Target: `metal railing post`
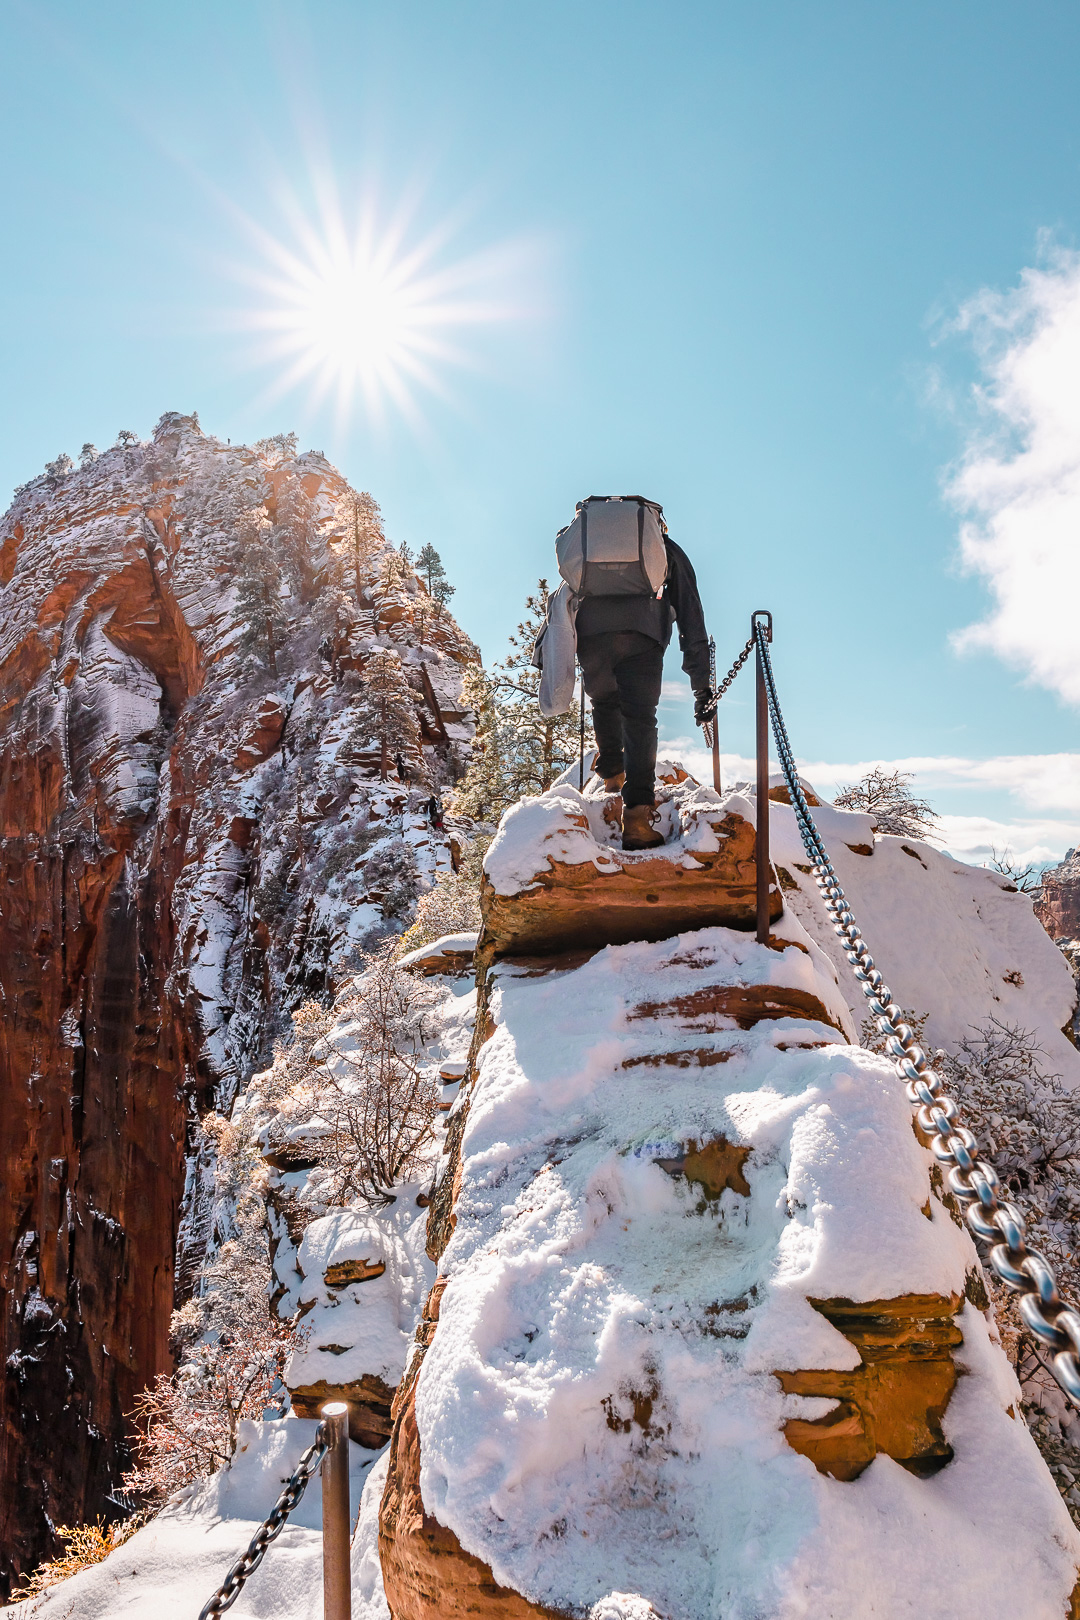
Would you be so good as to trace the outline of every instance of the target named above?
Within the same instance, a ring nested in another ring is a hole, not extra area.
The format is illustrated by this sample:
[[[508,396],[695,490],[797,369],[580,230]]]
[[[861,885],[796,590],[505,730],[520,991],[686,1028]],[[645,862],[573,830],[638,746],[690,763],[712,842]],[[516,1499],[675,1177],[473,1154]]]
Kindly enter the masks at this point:
[[[713,784],[714,790],[719,796],[722,792],[720,764],[718,720],[718,709],[714,708],[711,723],[711,747]],[[709,642],[710,664],[710,691],[715,694],[717,690],[715,639],[711,636]]]
[[[350,1517],[348,1436],[348,1406],[341,1401],[323,1405],[320,1414],[331,1430],[329,1450],[321,1466],[323,1549],[323,1588],[324,1620],[351,1620]]]
[[[771,870],[769,840],[769,713],[761,641],[763,635],[768,642],[772,640],[772,615],[765,610],[758,610],[752,616],[752,633],[755,642],[756,660],[756,829],[755,852],[756,878],[756,938],[759,943],[767,943],[769,936],[769,893]]]

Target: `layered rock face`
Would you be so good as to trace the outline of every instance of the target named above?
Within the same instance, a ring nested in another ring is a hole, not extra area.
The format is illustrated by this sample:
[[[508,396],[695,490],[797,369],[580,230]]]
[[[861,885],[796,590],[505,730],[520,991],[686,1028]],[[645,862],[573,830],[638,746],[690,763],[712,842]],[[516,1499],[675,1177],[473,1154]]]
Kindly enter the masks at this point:
[[[199,1167],[186,1153],[193,1117],[207,1107],[226,1108],[293,1006],[346,974],[359,946],[448,859],[442,838],[428,833],[419,792],[371,780],[377,759],[350,722],[368,656],[380,647],[396,653],[420,720],[419,749],[407,761],[416,777],[450,773],[471,732],[459,702],[461,668],[474,649],[407,571],[395,580],[379,542],[357,564],[354,593],[341,505],[349,488],[323,457],[278,442],[246,450],[202,435],[194,418],[166,416],[150,443],[109,451],[84,470],[23,486],[0,528],[0,1289],[5,1382],[0,1467],[0,1538],[11,1573],[29,1568],[52,1549],[48,1523],[80,1523],[104,1511],[126,1457],[127,1417],[138,1390],[170,1364],[167,1340],[177,1262],[182,1286],[199,1263],[207,1235]],[[287,508],[297,513],[297,573],[271,605],[276,647],[260,656],[238,590],[241,524],[253,518],[289,543]]]
[[[1060,865],[1043,872],[1041,890],[1035,904],[1035,912],[1052,939],[1080,939],[1080,853],[1071,848]]]
[[[1060,1620],[1068,1613],[1080,1563],[1080,1540],[1019,1414],[1019,1393],[989,1315],[975,1253],[888,1063],[851,1043],[855,1029],[833,965],[789,912],[776,919],[768,945],[727,927],[702,927],[670,939],[573,948],[579,886],[563,883],[564,851],[543,839],[514,851],[523,916],[542,872],[555,873],[543,896],[565,895],[564,950],[518,954],[498,839],[486,862],[503,936],[480,941],[474,1045],[430,1211],[429,1250],[439,1267],[396,1406],[378,1533],[382,1575],[392,1620],[476,1613],[505,1620],[574,1615],[606,1620],[743,1615],[952,1614],[957,1588],[982,1614]]]

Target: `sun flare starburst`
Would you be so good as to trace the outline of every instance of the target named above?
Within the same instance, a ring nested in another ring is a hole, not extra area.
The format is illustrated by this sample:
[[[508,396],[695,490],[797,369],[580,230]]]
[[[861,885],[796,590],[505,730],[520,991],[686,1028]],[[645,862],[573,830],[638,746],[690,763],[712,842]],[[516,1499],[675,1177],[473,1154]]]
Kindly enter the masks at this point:
[[[288,244],[261,229],[258,234],[266,268],[245,276],[258,292],[257,306],[248,312],[244,323],[262,333],[257,359],[276,368],[266,399],[278,399],[299,386],[308,387],[313,407],[333,396],[340,424],[360,400],[370,420],[382,419],[391,403],[408,418],[418,419],[417,394],[423,390],[446,396],[445,372],[451,368],[477,364],[476,352],[455,339],[464,328],[504,321],[520,312],[519,287],[523,254],[510,244],[450,260],[448,225],[411,241],[407,216],[380,223],[372,206],[361,209],[356,225],[349,228],[335,194],[328,199],[325,188],[315,221],[295,204],[289,209],[292,241]]]

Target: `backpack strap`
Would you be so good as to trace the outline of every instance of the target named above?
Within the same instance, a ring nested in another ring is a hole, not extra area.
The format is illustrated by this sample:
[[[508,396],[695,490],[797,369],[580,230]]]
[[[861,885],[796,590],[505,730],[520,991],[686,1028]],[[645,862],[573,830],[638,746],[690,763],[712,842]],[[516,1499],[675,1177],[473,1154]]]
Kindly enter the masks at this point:
[[[638,560],[642,575],[647,580],[644,564],[644,554],[643,545],[645,504],[643,499],[639,497],[637,519],[639,555]]]
[[[587,551],[587,522],[589,501],[582,504],[580,515],[581,531],[582,565],[579,590],[581,596],[586,595],[586,579],[588,562]]]

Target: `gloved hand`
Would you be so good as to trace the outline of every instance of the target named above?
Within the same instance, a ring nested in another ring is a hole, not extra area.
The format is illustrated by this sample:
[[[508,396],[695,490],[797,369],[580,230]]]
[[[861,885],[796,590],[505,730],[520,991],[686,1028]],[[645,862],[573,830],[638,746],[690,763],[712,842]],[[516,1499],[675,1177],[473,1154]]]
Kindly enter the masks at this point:
[[[712,701],[712,694],[708,687],[694,691],[695,706],[694,711],[694,723],[700,726],[711,716],[708,711]]]

